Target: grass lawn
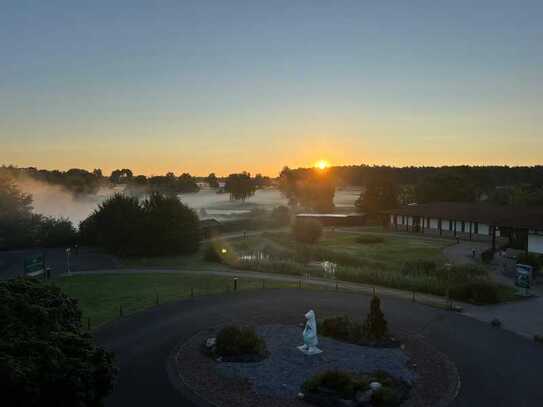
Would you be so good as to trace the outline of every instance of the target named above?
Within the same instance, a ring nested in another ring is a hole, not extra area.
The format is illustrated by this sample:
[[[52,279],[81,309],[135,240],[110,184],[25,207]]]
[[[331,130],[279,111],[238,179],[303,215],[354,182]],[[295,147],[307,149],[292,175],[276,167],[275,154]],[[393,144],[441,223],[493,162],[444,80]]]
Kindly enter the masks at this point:
[[[445,248],[453,243],[443,240],[432,240],[409,236],[401,237],[382,235],[384,239],[384,243],[377,243],[363,244],[357,242],[357,238],[366,235],[338,232],[328,232],[324,237],[319,244],[320,247],[330,249],[338,253],[343,253],[357,258],[362,262],[373,263],[381,265],[383,269],[399,269],[405,263],[420,260],[433,261],[439,264],[446,262],[446,258],[441,251]]]
[[[60,287],[64,293],[78,300],[83,313],[83,324],[87,325],[87,318],[91,318],[91,324],[93,328],[119,317],[119,309],[121,305],[125,315],[156,305],[157,293],[160,303],[171,301],[191,296],[191,287],[196,295],[203,295],[233,291],[233,281],[231,277],[211,276],[203,276],[184,274],[148,273],[136,274],[124,274],[120,273],[116,274],[77,275],[61,277],[53,280],[53,284]],[[258,279],[238,278],[238,290],[262,288],[262,280]],[[269,281],[265,281],[266,288],[295,287],[297,284]]]
[[[328,260],[344,266],[365,267],[387,271],[399,271],[404,263],[423,260],[442,264],[447,261],[441,250],[453,243],[446,240],[421,238],[413,236],[397,236],[386,234],[378,234],[384,239],[382,243],[360,243],[356,240],[361,236],[375,236],[376,234],[368,235],[357,233],[327,231],[319,242],[311,248],[320,260]],[[253,237],[245,241],[233,242],[233,244],[241,250],[251,249],[274,244],[280,246],[284,250],[294,252],[296,247],[296,243],[289,233],[268,233],[260,237]]]

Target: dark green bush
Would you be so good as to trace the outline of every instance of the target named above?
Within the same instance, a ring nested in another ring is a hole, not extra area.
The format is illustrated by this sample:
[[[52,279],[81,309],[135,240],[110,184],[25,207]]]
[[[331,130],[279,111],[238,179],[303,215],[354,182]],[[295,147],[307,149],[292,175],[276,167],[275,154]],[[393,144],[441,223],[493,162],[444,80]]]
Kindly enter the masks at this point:
[[[234,357],[252,355],[264,355],[266,351],[265,341],[257,335],[253,327],[248,327],[226,326],[218,334],[216,338],[216,352],[218,356],[225,357]]]
[[[481,261],[486,264],[490,263],[493,260],[495,252],[490,248],[481,252]]]
[[[384,243],[385,239],[384,238],[380,236],[370,235],[360,235],[356,238],[356,242],[362,244],[373,244]]]
[[[224,260],[215,244],[212,242],[208,243],[205,247],[203,253],[204,260],[211,262],[218,263],[223,263]]]
[[[322,224],[318,220],[312,219],[297,219],[294,224],[292,229],[293,235],[296,241],[303,243],[310,244],[314,244],[318,242],[322,237],[323,229]]]
[[[345,315],[346,316],[340,316],[327,318],[320,322],[319,320],[318,331],[321,335],[352,343],[357,343],[361,340],[363,335],[362,330],[362,324],[354,321],[349,317]]]
[[[401,400],[398,398],[398,394],[392,388],[388,387],[383,387],[372,394],[371,402],[375,406],[392,406],[399,405]]]
[[[113,365],[113,354],[95,346],[92,336],[83,332],[81,326],[81,313],[76,301],[63,294],[59,288],[44,284],[34,279],[20,278],[15,280],[0,282],[0,363],[0,381],[2,385],[2,396],[9,406],[81,406],[96,407],[101,406],[104,398],[112,391],[116,370]]]
[[[498,303],[500,300],[499,292],[500,288],[497,284],[485,281],[477,281],[464,284],[457,285],[451,288],[450,293],[451,298],[455,300],[468,302],[478,304],[491,304]]]
[[[370,374],[355,374],[348,371],[334,370],[329,370],[317,374],[305,381],[302,386],[305,401],[322,407],[349,405],[359,405],[355,399],[357,392],[364,392],[370,389],[369,383],[376,381],[382,384],[381,390],[372,393],[371,406],[400,406],[403,401],[409,396],[410,389],[410,385],[389,375],[389,374],[380,370]]]
[[[320,373],[305,381],[302,387],[304,393],[318,392],[322,388],[335,392],[340,397],[343,399],[350,399],[354,398],[356,391],[366,391],[369,387],[367,380],[355,376],[351,373],[347,371],[335,370],[330,370]]]
[[[543,262],[543,259],[541,255],[539,255],[532,253],[521,253],[517,258],[517,263],[532,266],[534,270],[534,272],[536,272],[540,270]]]

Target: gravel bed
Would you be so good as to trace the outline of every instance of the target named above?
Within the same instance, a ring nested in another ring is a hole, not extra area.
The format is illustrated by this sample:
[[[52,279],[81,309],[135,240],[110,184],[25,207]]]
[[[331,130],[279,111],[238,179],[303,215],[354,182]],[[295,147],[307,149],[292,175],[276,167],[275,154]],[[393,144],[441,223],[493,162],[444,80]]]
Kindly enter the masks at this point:
[[[399,348],[377,348],[360,346],[342,342],[329,338],[319,337],[319,347],[324,353],[310,356],[304,354],[296,348],[303,343],[302,330],[298,327],[278,325],[259,326],[255,331],[265,340],[270,356],[262,361],[254,363],[218,363],[217,368],[218,372],[227,377],[235,377],[247,380],[253,387],[255,392],[274,397],[294,397],[298,394],[303,383],[306,379],[322,371],[333,369],[346,370],[354,372],[368,373],[378,370],[382,370],[399,379],[412,383],[415,379],[415,373],[408,368],[408,356]]]
[[[215,335],[219,328],[202,331],[184,343],[173,353],[178,379],[197,405],[224,407],[276,407],[309,407],[307,403],[295,397],[299,391],[300,384],[315,372],[339,367],[337,363],[341,363],[342,368],[364,370],[381,369],[414,384],[409,398],[401,407],[443,407],[449,405],[454,399],[459,389],[459,378],[455,365],[444,355],[419,336],[398,337],[405,345],[405,353],[399,348],[371,348],[348,344],[319,336],[320,347],[323,351],[322,355],[306,356],[295,347],[302,343],[301,328],[291,325],[263,325],[256,328],[258,333],[266,337],[267,346],[271,353],[270,359],[250,364],[228,363],[219,363],[201,353],[201,346],[205,339]]]

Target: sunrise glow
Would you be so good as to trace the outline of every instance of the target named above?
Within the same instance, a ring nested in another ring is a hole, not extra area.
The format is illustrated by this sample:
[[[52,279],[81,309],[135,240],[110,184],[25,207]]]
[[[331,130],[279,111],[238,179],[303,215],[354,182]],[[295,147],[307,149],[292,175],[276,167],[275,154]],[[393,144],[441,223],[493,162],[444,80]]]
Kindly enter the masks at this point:
[[[323,170],[329,167],[330,165],[328,161],[324,160],[320,160],[314,164],[315,168],[317,168],[321,170]]]

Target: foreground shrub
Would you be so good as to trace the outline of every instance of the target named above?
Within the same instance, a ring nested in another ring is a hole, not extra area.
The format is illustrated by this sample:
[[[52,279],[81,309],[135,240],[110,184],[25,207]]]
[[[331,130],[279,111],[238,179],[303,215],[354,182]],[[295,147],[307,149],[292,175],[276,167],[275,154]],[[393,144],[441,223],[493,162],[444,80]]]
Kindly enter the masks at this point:
[[[315,244],[321,239],[323,231],[322,224],[318,221],[314,219],[297,219],[294,224],[292,229],[293,235],[296,241],[303,243],[310,244]]]
[[[373,244],[384,243],[385,239],[384,238],[380,236],[370,235],[359,235],[356,239],[355,241],[360,244]]]
[[[329,318],[319,321],[318,332],[324,336],[351,343],[368,346],[389,347],[394,347],[399,345],[398,341],[389,335],[387,327],[387,323],[380,308],[380,302],[378,296],[373,296],[371,300],[369,313],[363,324],[352,320],[349,316],[338,316]]]
[[[226,326],[218,334],[216,338],[216,354],[221,357],[232,358],[247,356],[254,356],[261,357],[265,356],[267,352],[264,340],[257,335],[253,327],[248,327]]]
[[[451,298],[455,300],[468,302],[478,304],[492,304],[500,302],[500,286],[491,282],[479,281],[481,282],[474,282],[458,285],[451,288],[450,293]]]
[[[349,371],[333,370],[329,370],[320,373],[306,380],[302,386],[302,391],[304,395],[304,400],[312,404],[324,407],[335,406],[353,405],[376,406],[399,406],[408,398],[410,390],[410,386],[406,383],[391,376],[387,372],[379,371],[369,374],[355,374]],[[357,401],[357,394],[361,394],[369,392],[371,396],[367,403],[362,404]],[[370,382],[379,382],[382,386],[379,390],[375,391],[370,390]]]
[[[305,381],[302,386],[303,393],[317,392],[323,389],[329,390],[334,392],[341,398],[346,400],[354,398],[356,391],[364,391],[369,389],[369,382],[363,378],[354,376],[353,374],[347,371],[335,370],[330,370],[320,373]]]
[[[319,320],[318,331],[321,335],[333,338],[339,340],[352,343],[359,343],[363,337],[363,333],[362,324],[354,321],[350,317],[346,316],[340,316],[327,318],[320,322]]]
[[[59,288],[43,284],[33,279],[23,278],[0,283],[0,375],[2,386],[2,396],[10,406],[100,406],[104,397],[111,393],[116,371],[113,365],[113,354],[96,347],[91,336],[82,332],[80,320],[81,314],[76,301],[62,294]]]

